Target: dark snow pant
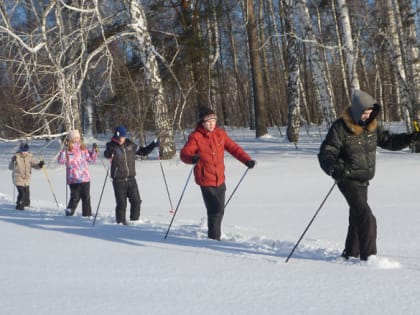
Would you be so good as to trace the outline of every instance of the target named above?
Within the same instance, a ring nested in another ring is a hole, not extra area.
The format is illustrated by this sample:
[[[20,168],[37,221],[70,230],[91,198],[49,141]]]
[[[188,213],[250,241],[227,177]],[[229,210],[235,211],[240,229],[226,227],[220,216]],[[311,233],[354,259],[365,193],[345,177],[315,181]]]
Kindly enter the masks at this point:
[[[30,193],[29,186],[16,186],[18,191],[18,193],[16,205],[16,209],[19,210],[24,210],[24,207],[26,207],[30,205]]]
[[[220,240],[221,236],[221,225],[224,214],[225,194],[226,190],[226,186],[223,182],[223,184],[217,187],[206,187],[200,186],[202,194],[207,210],[208,233],[208,237],[216,240]]]
[[[350,257],[357,257],[360,255],[360,260],[367,260],[369,255],[376,255],[377,251],[376,243],[377,233],[377,228],[376,219],[371,210],[367,202],[368,186],[354,181],[344,181],[338,183],[338,187],[344,196],[350,208],[349,223],[343,256],[347,258]]]
[[[126,217],[127,197],[130,203],[130,220],[135,221],[139,219],[140,215],[140,207],[142,201],[139,192],[137,183],[134,177],[122,179],[114,179],[113,182],[114,191],[116,202],[116,222],[119,223],[126,224]]]
[[[86,182],[84,183],[70,184],[70,199],[67,208],[71,210],[71,212],[67,214],[71,216],[74,214],[81,198],[82,201],[82,216],[91,216],[92,214],[90,196],[90,182]]]

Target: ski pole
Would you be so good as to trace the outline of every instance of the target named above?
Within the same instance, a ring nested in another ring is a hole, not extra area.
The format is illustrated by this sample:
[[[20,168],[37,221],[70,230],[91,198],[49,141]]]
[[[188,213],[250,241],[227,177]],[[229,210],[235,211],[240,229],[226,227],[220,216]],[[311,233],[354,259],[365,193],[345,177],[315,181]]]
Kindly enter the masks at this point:
[[[107,180],[109,174],[110,166],[108,166],[105,178],[102,189],[98,203],[98,204],[94,218],[92,226],[95,226],[95,224],[98,213],[102,198],[104,190]]]
[[[59,204],[56,197],[55,193],[53,189],[53,187],[50,180],[48,173],[46,169],[46,167],[42,167],[42,169],[47,180],[49,185],[50,190],[52,193],[52,194],[57,206],[57,208],[60,208]]]
[[[195,166],[192,166],[187,179],[184,186],[183,190],[179,199],[177,205],[170,223],[167,231],[164,237],[164,239],[166,239],[172,224],[179,208],[179,206],[180,204],[186,189],[193,171],[194,167]]]
[[[15,179],[14,181],[15,176],[16,166],[16,161],[15,159],[13,162],[13,171],[12,176],[13,182],[12,180],[13,188],[13,200],[14,202],[16,197],[15,196],[16,186],[14,185]],[[14,158],[16,159],[16,157]]]
[[[290,258],[293,254],[295,250],[301,241],[307,231],[313,222],[315,218],[318,214],[329,196],[336,185],[337,184],[335,181],[334,183],[330,189],[322,202],[312,218],[304,231],[297,242],[288,256],[285,262],[286,264]]]
[[[249,170],[249,168],[247,168],[244,173],[240,179],[238,183],[231,194],[224,206],[224,210],[226,208],[231,199],[241,183],[245,176]]]
[[[159,150],[156,150],[157,154],[157,157],[159,161],[161,170],[163,177],[164,182],[166,189],[171,208],[170,213],[173,213],[174,211],[173,203],[172,202],[171,197],[168,186],[164,170],[162,162],[160,158],[160,155]]]

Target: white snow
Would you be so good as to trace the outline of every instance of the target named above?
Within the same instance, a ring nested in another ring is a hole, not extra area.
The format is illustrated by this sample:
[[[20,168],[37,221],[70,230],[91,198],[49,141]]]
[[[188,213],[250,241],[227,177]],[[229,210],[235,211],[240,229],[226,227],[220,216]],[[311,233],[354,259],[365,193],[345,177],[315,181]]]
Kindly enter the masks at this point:
[[[191,177],[168,237],[164,239],[172,214],[159,163],[154,151],[147,160],[137,161],[137,177],[143,202],[140,223],[128,226],[115,225],[114,220],[114,196],[111,182],[107,180],[95,227],[90,219],[81,218],[80,204],[75,217],[64,217],[66,200],[65,169],[56,162],[55,157],[59,149],[59,143],[31,142],[31,150],[37,157],[44,156],[54,193],[61,206],[58,210],[44,171],[34,170],[31,187],[31,209],[24,211],[14,210],[14,188],[7,165],[18,144],[14,143],[0,144],[0,251],[0,314],[39,314],[45,315],[66,314],[184,314],[371,314],[418,314],[420,305],[419,298],[420,251],[419,240],[420,212],[419,198],[420,156],[406,150],[394,152],[378,149],[376,176],[369,187],[369,202],[378,221],[378,256],[361,263],[357,258],[346,261],[340,258],[347,229],[348,207],[338,189],[334,189],[288,263],[285,260],[334,182],[320,170],[316,155],[325,132],[313,127],[308,133],[303,129],[297,149],[273,129],[263,138],[255,139],[253,131],[242,129],[228,129],[229,134],[258,162],[256,168],[249,171],[228,205],[223,224],[223,239],[220,243],[206,238],[206,214],[200,191]],[[191,167],[182,163],[178,155],[170,161],[162,161],[173,204],[177,204]],[[90,169],[92,177],[91,195],[93,211],[96,211],[109,161],[100,158]],[[226,158],[227,198],[247,169],[228,154]],[[107,138],[87,139],[89,146],[96,140],[102,150]],[[183,142],[180,138],[177,143],[178,150]]]

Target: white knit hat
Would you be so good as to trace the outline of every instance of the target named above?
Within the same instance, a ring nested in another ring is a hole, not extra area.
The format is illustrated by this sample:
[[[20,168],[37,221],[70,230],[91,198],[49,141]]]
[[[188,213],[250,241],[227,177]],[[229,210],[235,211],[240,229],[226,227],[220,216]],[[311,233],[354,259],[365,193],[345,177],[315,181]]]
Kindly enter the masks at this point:
[[[68,138],[69,140],[73,140],[74,138],[79,137],[80,139],[80,134],[78,130],[71,130],[68,134]]]

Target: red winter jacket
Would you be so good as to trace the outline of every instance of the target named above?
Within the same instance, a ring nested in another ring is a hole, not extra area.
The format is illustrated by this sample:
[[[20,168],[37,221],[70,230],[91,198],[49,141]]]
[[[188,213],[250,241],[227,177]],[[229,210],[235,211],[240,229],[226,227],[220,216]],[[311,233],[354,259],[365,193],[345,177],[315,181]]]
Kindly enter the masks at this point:
[[[237,144],[230,138],[224,130],[217,127],[211,132],[207,131],[200,123],[194,132],[190,134],[187,142],[181,150],[180,157],[183,162],[188,164],[192,164],[192,157],[199,154],[200,158],[194,169],[195,180],[198,185],[203,186],[210,186],[217,187],[224,183],[225,179],[224,150],[228,151],[233,156],[244,164],[252,158]]]

